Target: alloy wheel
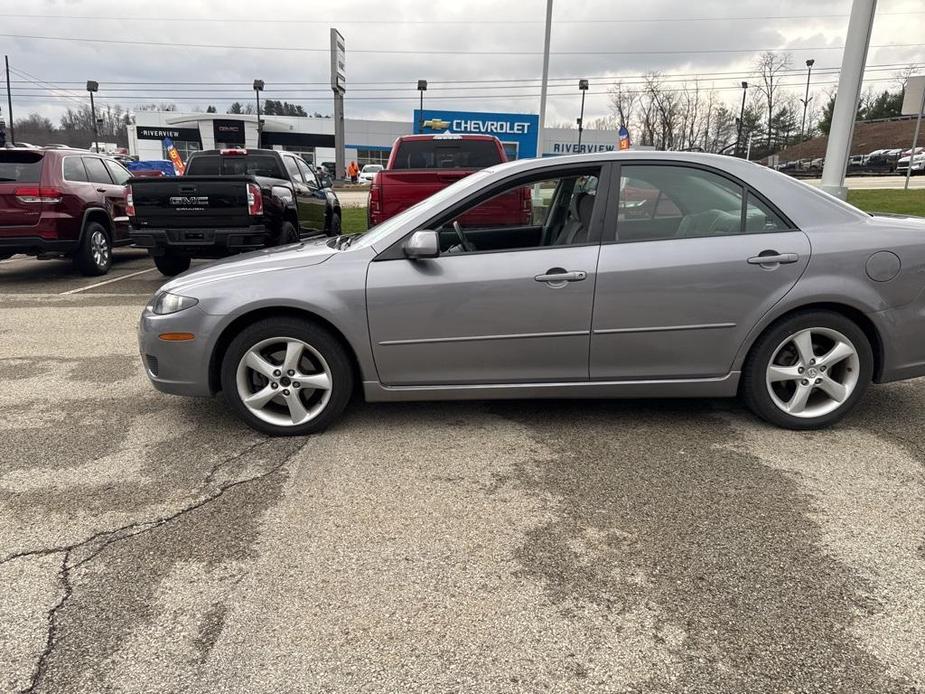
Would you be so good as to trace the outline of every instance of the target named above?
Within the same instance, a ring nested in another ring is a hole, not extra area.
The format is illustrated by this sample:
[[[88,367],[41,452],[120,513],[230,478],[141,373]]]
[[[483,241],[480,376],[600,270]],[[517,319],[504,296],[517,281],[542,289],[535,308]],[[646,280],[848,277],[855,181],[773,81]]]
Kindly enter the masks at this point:
[[[246,408],[256,417],[267,423],[283,427],[305,424],[319,415],[325,408],[331,398],[333,378],[329,365],[318,351],[306,342],[292,338],[279,337],[262,340],[249,349],[240,360],[236,372],[236,382],[238,395]]]
[[[90,241],[90,249],[93,260],[97,267],[104,268],[109,261],[110,255],[110,250],[108,241],[104,232],[96,230],[91,234]]]
[[[858,383],[860,371],[860,361],[856,347],[845,335],[833,329],[819,327],[800,330],[784,339],[773,352],[766,371],[766,383],[772,402],[782,411],[792,416],[809,419],[826,415],[842,406],[850,397]]]

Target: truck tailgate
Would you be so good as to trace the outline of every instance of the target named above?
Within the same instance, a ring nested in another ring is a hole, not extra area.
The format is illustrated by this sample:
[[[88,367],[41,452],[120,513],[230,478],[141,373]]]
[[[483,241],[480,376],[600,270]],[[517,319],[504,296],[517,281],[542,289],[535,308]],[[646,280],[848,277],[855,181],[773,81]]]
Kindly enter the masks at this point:
[[[135,229],[156,228],[216,228],[247,227],[251,222],[248,207],[247,185],[255,180],[248,176],[184,176],[172,177],[133,179],[130,182],[135,210],[133,225]]]
[[[386,170],[378,173],[376,183],[382,188],[383,219],[389,218],[474,172],[468,169],[436,170]]]

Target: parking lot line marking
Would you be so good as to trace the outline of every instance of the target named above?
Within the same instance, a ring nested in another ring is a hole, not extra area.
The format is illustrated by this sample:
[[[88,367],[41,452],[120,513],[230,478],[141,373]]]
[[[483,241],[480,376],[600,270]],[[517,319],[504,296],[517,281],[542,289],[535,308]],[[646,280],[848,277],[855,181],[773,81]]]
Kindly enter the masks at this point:
[[[153,271],[157,268],[150,268],[148,269],[117,277],[93,284],[88,286],[62,292],[58,295],[69,295],[82,292],[133,277]]]

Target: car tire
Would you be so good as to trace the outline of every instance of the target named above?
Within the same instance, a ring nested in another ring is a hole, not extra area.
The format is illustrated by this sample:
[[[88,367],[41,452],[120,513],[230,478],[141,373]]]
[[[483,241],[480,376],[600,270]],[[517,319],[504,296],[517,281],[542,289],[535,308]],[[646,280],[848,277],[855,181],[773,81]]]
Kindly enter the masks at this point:
[[[174,254],[166,254],[164,255],[153,256],[154,263],[158,270],[165,276],[175,276],[189,269],[192,258]]]
[[[313,322],[297,318],[271,318],[249,325],[231,341],[223,357],[221,367],[221,383],[224,397],[234,411],[250,426],[260,432],[275,436],[292,436],[312,434],[324,430],[340,416],[352,396],[354,376],[349,356],[339,340],[325,328]],[[287,358],[292,369],[287,369]]]
[[[280,246],[299,242],[300,236],[296,227],[291,221],[284,221],[281,225],[277,238],[277,245]]]
[[[85,227],[77,250],[74,256],[74,262],[78,270],[85,276],[101,276],[108,272],[112,263],[112,246],[109,233],[105,226],[92,220]]]
[[[745,403],[756,415],[777,426],[797,430],[819,429],[833,425],[847,415],[862,397],[872,378],[874,361],[871,345],[863,330],[853,321],[839,313],[822,310],[808,310],[786,316],[766,329],[753,346],[744,365],[740,392]]]
[[[330,215],[327,232],[327,236],[332,237],[338,236],[342,234],[342,224],[341,215],[339,212],[335,211]]]

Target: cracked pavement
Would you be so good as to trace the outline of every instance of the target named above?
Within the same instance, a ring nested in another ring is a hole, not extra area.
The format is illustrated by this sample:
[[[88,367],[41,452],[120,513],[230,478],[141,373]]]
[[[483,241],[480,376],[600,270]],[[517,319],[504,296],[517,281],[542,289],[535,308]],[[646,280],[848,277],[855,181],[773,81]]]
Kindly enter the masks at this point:
[[[377,406],[354,402],[344,420],[322,436],[268,440],[239,424],[221,401],[175,399],[150,389],[137,359],[134,329],[140,309],[161,280],[156,272],[118,279],[149,267],[144,255],[122,251],[106,286],[75,275],[67,264],[16,259],[0,265],[0,692],[536,692],[925,692],[925,381],[874,387],[858,410],[837,430],[808,433],[779,431],[757,422],[733,401],[427,403]]]

